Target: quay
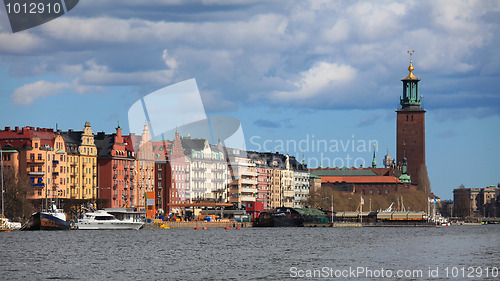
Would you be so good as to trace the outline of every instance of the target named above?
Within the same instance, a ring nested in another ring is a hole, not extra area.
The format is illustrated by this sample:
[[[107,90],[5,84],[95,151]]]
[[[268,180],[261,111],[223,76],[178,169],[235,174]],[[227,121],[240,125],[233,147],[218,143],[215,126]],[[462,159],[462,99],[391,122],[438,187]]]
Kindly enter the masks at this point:
[[[168,221],[164,222],[157,222],[147,223],[142,227],[145,229],[151,229],[168,228],[172,229],[179,228],[200,228],[200,229],[204,227],[209,228],[227,228],[225,227],[234,228],[245,228],[252,227],[252,223],[250,222],[223,221],[215,221],[211,222],[201,221],[187,221],[171,222]]]

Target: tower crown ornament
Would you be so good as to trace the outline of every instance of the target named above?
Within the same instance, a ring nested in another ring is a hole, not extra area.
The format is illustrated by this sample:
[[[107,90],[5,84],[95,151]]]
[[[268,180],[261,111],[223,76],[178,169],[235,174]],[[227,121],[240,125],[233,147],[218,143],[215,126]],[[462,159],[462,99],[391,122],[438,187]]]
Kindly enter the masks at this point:
[[[407,51],[410,56],[410,64],[408,68],[409,73],[407,77],[404,78],[405,80],[410,79],[416,79],[414,80],[419,79],[413,75],[413,72],[414,68],[412,64],[412,56],[415,51],[415,50],[410,51],[412,52],[408,51]]]

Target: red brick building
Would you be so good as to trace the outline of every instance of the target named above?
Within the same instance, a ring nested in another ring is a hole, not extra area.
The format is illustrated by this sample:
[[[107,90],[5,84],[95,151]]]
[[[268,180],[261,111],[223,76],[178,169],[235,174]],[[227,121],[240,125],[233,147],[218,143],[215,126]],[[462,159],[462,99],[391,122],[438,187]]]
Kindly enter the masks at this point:
[[[403,158],[406,156],[408,165],[407,169],[413,183],[418,185],[419,171],[425,164],[425,110],[421,108],[421,98],[419,95],[418,83],[420,80],[412,74],[414,68],[410,60],[409,75],[402,80],[403,84],[403,96],[400,100],[401,107],[397,112],[397,165],[402,165]]]
[[[111,134],[106,134],[100,131],[95,137],[95,144],[98,150],[98,181],[99,191],[98,193],[99,199],[103,199],[103,206],[97,206],[100,208],[113,208],[128,207],[132,206],[133,199],[133,188],[131,194],[131,186],[134,167],[135,169],[135,156],[133,151],[122,134],[122,129],[118,126],[115,133]]]

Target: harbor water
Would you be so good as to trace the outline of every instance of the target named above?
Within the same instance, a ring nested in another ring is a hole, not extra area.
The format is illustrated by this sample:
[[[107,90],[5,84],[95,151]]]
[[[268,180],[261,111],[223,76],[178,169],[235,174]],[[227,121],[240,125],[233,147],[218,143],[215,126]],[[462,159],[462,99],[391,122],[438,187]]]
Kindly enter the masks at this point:
[[[0,233],[0,280],[45,280],[49,279],[82,280],[279,280],[301,279],[314,280],[320,279],[371,280],[499,280],[500,258],[500,225],[456,226],[437,228],[402,227],[398,228],[247,228],[226,230],[221,228],[203,229],[160,229],[89,231],[41,231]],[[470,275],[470,270],[475,270],[475,275]]]

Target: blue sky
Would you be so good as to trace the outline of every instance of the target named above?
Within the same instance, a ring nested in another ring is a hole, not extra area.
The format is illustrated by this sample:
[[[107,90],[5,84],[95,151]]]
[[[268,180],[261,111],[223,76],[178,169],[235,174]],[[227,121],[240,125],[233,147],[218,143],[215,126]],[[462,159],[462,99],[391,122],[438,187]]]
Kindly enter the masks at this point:
[[[134,1],[130,0],[112,1],[84,0],[65,15],[41,26],[12,34],[4,7],[0,11],[0,126],[31,126],[82,129],[85,121],[90,121],[94,131],[114,132],[118,119],[126,131],[128,109],[142,96],[175,83],[195,77],[207,115],[236,117],[240,120],[248,149],[264,149],[292,154],[314,166],[323,160],[323,166],[331,165],[371,163],[373,147],[361,144],[376,141],[379,166],[387,151],[395,157],[395,117],[402,89],[401,79],[408,74],[409,57],[406,50],[417,50],[413,56],[414,73],[419,76],[426,114],[427,163],[433,192],[444,199],[452,198],[452,189],[464,184],[468,187],[482,187],[500,182],[500,94],[498,88],[500,61],[498,50],[500,39],[500,2],[494,1],[302,1],[213,0],[193,1],[168,0]],[[327,142],[329,147],[313,146]]]

